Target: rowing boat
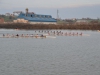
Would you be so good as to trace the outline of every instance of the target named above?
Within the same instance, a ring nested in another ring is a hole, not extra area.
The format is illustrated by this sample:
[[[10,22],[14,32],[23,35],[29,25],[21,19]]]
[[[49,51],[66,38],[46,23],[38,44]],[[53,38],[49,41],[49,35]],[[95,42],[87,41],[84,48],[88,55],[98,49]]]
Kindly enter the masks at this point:
[[[54,36],[0,36],[0,38],[57,38]]]

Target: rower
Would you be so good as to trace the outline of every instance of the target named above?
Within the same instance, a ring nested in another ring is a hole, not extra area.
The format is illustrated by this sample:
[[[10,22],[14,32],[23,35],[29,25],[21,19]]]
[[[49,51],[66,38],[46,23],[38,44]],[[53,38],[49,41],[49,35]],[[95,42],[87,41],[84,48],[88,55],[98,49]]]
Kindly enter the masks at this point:
[[[74,36],[74,31],[72,35]]]
[[[18,37],[20,35],[17,34],[16,36]]]
[[[77,34],[75,35],[78,35],[78,31]]]
[[[82,35],[82,32],[79,34]]]
[[[9,37],[9,34],[7,32],[7,37]]]
[[[23,35],[22,33],[21,37],[25,36]]]
[[[42,33],[41,37],[44,37]]]
[[[3,38],[5,36],[3,33]]]
[[[12,37],[14,37],[14,34],[12,34]]]
[[[26,36],[29,37],[28,33]]]
[[[31,38],[32,37],[35,35],[31,34]]]

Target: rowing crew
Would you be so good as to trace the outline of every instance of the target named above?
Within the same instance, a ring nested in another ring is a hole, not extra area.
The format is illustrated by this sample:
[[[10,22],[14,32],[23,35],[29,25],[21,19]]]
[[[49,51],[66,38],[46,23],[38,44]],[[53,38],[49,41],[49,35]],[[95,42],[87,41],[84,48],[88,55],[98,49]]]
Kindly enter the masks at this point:
[[[53,33],[48,33],[48,35],[56,35],[61,36],[59,35],[64,36],[62,35],[67,36],[68,35],[69,36],[73,35],[73,36],[77,35],[76,36],[84,34],[82,32],[80,33],[77,32],[77,33],[72,32],[74,33],[68,32],[70,33],[66,32],[65,33],[63,32],[59,33],[57,33],[51,34]]]
[[[73,31],[73,33],[67,33],[66,31],[65,35],[74,35],[72,36],[77,35],[82,35],[82,32],[80,33],[77,32],[76,35]]]
[[[51,36],[52,35],[54,35],[61,36],[59,35],[64,36],[62,35],[66,36],[68,35],[69,36],[73,35],[74,36],[78,36],[78,35],[82,36],[84,34],[82,32],[80,33],[77,32],[77,33],[72,32],[74,33],[68,32],[70,33],[67,32],[63,33],[64,32],[58,33],[53,34],[49,33],[46,35],[42,34],[37,35],[39,34],[19,34],[21,35],[17,34],[16,35],[12,34],[13,35],[8,34],[4,35],[6,34],[3,34],[3,37],[46,37],[47,35]]]
[[[66,33],[59,31],[44,31],[45,32],[49,34],[50,35],[51,34],[64,35],[64,34],[67,35],[82,35],[82,33],[77,33],[79,32],[76,33],[72,32],[74,33],[68,32],[64,32]],[[36,32],[36,31],[35,30],[35,32]],[[39,32],[40,32],[40,31],[39,30]],[[43,31],[42,31],[42,32],[43,32]]]
[[[20,34],[22,35],[16,34],[17,35],[11,34],[13,35],[7,34],[8,35],[3,34],[3,37],[37,37],[35,38],[40,37],[47,37],[45,35],[41,34],[42,35],[34,34],[36,35],[30,34],[32,35],[26,34],[27,35],[23,34]]]

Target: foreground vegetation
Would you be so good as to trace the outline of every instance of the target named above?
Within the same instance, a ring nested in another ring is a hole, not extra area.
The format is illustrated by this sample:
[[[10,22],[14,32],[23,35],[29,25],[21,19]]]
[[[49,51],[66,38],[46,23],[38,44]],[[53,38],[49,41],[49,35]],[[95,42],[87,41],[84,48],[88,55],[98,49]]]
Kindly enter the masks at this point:
[[[3,29],[1,28],[8,29],[25,29],[29,30],[38,29],[68,29],[81,30],[100,30],[100,24],[92,24],[84,25],[86,24],[79,25],[75,24],[77,25],[73,24],[69,25],[63,24],[59,25],[47,24],[48,25],[44,24],[29,24],[15,23],[9,23],[5,24],[0,24],[0,28]]]

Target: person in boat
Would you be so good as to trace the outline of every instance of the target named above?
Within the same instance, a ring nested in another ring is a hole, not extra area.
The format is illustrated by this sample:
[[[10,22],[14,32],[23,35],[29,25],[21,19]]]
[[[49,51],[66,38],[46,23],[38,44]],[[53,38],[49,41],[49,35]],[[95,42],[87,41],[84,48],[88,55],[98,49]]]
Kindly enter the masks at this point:
[[[8,32],[6,36],[8,37],[9,36]]]
[[[69,37],[71,34],[71,32],[69,32]]]
[[[3,37],[5,37],[5,34],[3,34]]]
[[[22,37],[24,37],[23,33],[21,36]]]
[[[74,31],[72,35],[74,36],[74,34],[75,36]]]
[[[63,32],[60,34],[63,35]]]
[[[32,37],[34,37],[34,34],[32,34]]]
[[[55,36],[55,31],[53,32],[54,34]]]
[[[39,37],[44,37],[43,34]]]
[[[38,35],[38,34],[36,34],[35,36],[37,39]]]
[[[20,35],[17,34],[16,36],[18,37]]]
[[[14,34],[12,34],[12,37],[14,37]]]
[[[65,34],[66,37],[67,33],[67,31]]]
[[[79,34],[82,35],[82,32]]]
[[[77,34],[75,35],[78,35],[78,31]]]
[[[50,35],[50,33],[48,31],[48,35]]]
[[[28,33],[26,36],[27,37],[29,37]]]

